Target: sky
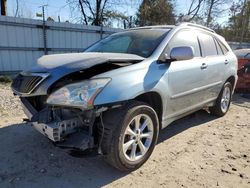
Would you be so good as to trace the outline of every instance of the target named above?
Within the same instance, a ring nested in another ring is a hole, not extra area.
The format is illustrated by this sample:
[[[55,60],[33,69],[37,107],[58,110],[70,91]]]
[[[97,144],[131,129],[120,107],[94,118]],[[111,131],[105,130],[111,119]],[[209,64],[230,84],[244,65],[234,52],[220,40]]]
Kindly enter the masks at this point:
[[[67,0],[18,0],[19,2],[20,11],[25,17],[37,19],[42,19],[37,17],[36,18],[36,13],[41,13],[42,11],[41,5],[49,5],[45,7],[45,13],[46,17],[50,16],[51,17],[56,21],[58,21],[58,16],[60,16],[60,18],[61,22],[65,22],[67,20],[71,22],[76,22],[70,12],[70,8],[66,1]],[[126,15],[135,15],[137,10],[139,6],[139,1],[137,0],[127,0],[127,5],[125,6],[120,6],[114,5],[117,10],[122,12]],[[183,14],[187,13],[191,0],[176,0],[176,4],[175,2],[174,8],[177,13],[178,14],[183,13]],[[16,6],[16,0],[8,0],[7,3],[8,1],[7,7],[8,7],[7,11],[8,15],[12,16],[15,14]],[[228,18],[228,13],[226,12],[225,14],[220,17],[217,21],[222,24],[226,22]],[[227,8],[231,5],[229,4],[224,6],[226,7]],[[119,27],[119,25],[114,25],[114,27]]]

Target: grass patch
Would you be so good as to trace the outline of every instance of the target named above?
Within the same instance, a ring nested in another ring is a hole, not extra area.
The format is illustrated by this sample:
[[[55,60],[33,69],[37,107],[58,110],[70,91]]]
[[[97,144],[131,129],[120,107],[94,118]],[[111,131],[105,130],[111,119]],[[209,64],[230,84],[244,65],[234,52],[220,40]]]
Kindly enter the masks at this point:
[[[6,76],[1,76],[0,74],[0,83],[11,83],[12,81],[10,77]]]

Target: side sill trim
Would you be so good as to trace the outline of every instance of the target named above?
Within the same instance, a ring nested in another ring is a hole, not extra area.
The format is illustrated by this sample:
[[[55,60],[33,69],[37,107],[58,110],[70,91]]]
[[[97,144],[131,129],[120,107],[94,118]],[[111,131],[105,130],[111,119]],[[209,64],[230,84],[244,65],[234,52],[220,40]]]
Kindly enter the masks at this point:
[[[223,82],[222,81],[218,81],[220,82],[217,82],[204,86],[197,88],[195,88],[191,90],[187,91],[171,96],[171,99],[175,99],[181,97],[195,93],[215,86],[218,85],[219,85]]]

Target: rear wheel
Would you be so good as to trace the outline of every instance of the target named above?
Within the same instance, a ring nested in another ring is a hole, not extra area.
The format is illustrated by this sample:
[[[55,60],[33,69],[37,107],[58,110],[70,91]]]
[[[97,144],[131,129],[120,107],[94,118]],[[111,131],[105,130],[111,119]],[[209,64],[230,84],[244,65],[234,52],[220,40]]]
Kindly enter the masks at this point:
[[[230,82],[226,82],[223,87],[216,101],[216,102],[215,106],[211,107],[210,110],[211,114],[221,117],[225,115],[227,112],[230,106],[232,95],[232,86]]]
[[[133,101],[124,107],[119,109],[114,109],[109,111],[104,114],[103,118],[104,130],[104,134],[103,141],[101,145],[102,151],[108,163],[122,171],[127,171],[134,170],[140,167],[150,156],[154,148],[157,141],[159,129],[159,124],[156,112],[151,107],[146,104],[141,102]]]

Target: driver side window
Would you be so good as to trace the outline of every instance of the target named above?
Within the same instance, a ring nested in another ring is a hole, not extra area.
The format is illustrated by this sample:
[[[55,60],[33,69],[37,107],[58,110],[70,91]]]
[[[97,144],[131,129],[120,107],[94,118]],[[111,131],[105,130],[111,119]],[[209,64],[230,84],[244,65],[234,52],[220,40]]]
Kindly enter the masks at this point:
[[[165,54],[166,52],[169,56],[171,51],[174,47],[188,46],[193,48],[194,52],[194,57],[201,57],[200,47],[198,42],[198,38],[195,32],[194,31],[186,30],[182,30],[178,32],[177,32],[172,38],[168,44],[165,50]]]

